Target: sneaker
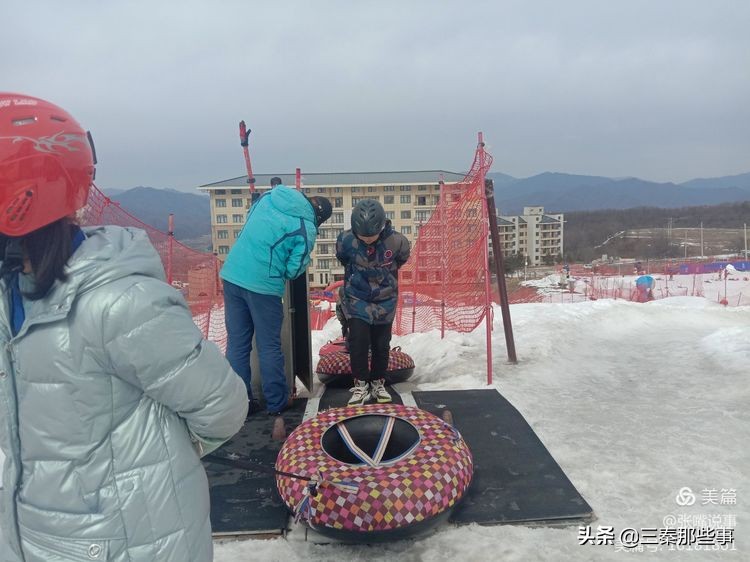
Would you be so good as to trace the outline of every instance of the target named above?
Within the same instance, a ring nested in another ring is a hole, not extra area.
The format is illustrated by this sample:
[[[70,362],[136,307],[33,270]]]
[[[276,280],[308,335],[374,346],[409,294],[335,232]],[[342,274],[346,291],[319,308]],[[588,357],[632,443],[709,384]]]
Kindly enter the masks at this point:
[[[349,390],[354,394],[349,400],[347,405],[363,405],[370,397],[369,385],[367,381],[355,379],[354,383],[354,387]]]
[[[392,401],[392,397],[385,388],[384,383],[385,383],[384,379],[374,379],[371,384],[371,391],[372,395],[378,403],[389,403]]]
[[[258,400],[252,399],[248,399],[248,407],[247,418],[251,417],[254,414],[262,410],[262,408]]]

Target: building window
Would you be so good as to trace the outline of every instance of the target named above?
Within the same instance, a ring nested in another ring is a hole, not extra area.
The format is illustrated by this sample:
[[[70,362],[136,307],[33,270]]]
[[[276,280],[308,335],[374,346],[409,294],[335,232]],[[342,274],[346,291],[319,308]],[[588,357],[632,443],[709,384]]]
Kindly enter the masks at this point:
[[[343,207],[343,198],[341,197],[335,197],[334,200],[334,207]]]
[[[427,191],[428,187],[429,186],[423,185],[419,185],[417,188],[418,191]]]
[[[395,217],[395,212],[393,211],[385,211],[385,213],[386,219],[393,220]]]
[[[215,206],[218,208],[222,208],[226,207],[226,199],[216,199],[215,202]]]
[[[329,244],[319,244],[318,247],[317,252],[322,255],[325,254],[329,254],[331,245]]]
[[[314,283],[315,279],[315,277],[313,273],[309,273],[308,276],[308,280],[310,283]]]
[[[351,189],[351,193],[357,193],[361,192],[361,187],[357,186],[353,186]]]
[[[224,195],[226,194],[226,190],[220,189],[219,190],[215,190],[215,195]]]
[[[241,230],[236,230],[236,228],[233,232],[234,237],[236,240],[239,236],[241,232]]]
[[[376,196],[364,196],[362,197],[352,197],[352,205],[355,205],[364,200],[371,200],[378,201],[380,197]]]
[[[377,188],[374,186],[368,186],[367,190],[369,194],[377,191]]]
[[[326,192],[326,189],[324,188],[319,188],[321,187],[317,188],[317,193],[321,193],[321,194]]]
[[[384,198],[384,204],[393,204],[394,202],[394,196],[392,195],[385,195]]]
[[[228,230],[218,230],[217,233],[217,238],[220,239],[228,239]]]
[[[395,186],[384,186],[383,189],[384,192],[391,192],[395,191]]]
[[[229,250],[229,246],[225,245],[220,245],[218,249],[218,251],[220,255],[224,255],[228,254]]]
[[[231,192],[232,195],[238,195],[242,193],[242,190],[240,189],[232,189]]]
[[[401,185],[399,189],[403,192],[411,191],[411,186],[405,185]]]
[[[229,221],[227,215],[222,214],[218,214],[217,216],[216,214],[216,223],[219,224],[225,224]]]
[[[235,223],[240,223],[240,224],[244,222],[244,218],[242,214],[233,214],[232,217],[232,222]]]
[[[400,230],[402,234],[406,235],[410,235],[412,231],[412,227],[410,226],[405,226],[400,229]]]
[[[431,211],[427,210],[417,210],[415,213],[415,219],[420,222],[424,222],[428,221],[431,215]]]
[[[243,207],[243,202],[242,198],[232,198],[232,202],[231,200],[232,207]]]
[[[400,195],[400,203],[404,204],[408,204],[411,203],[411,195],[402,195],[404,194]]]
[[[402,210],[400,213],[400,218],[403,219],[411,219],[411,211],[409,210]]]
[[[330,264],[331,260],[329,259],[318,259],[318,269],[330,269]]]
[[[333,212],[332,215],[332,223],[343,223],[344,219],[344,215],[343,212]]]
[[[342,188],[340,187],[334,187],[334,192],[336,193],[340,193],[342,192]]]
[[[426,206],[427,204],[427,196],[417,196],[416,199],[416,204],[419,206]]]

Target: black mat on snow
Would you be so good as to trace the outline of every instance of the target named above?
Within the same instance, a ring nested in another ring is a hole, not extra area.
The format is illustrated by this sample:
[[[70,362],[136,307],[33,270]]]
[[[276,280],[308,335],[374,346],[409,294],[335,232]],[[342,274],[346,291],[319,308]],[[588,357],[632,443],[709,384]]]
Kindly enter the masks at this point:
[[[475,390],[414,392],[413,397],[419,407],[440,417],[446,409],[450,410],[455,427],[459,430],[472,451],[475,471],[472,483],[464,499],[455,509],[450,520],[460,524],[470,523],[489,524],[512,523],[573,524],[592,520],[592,509],[576,489],[521,414],[495,390]]]
[[[287,528],[289,513],[277,491],[273,470],[277,455],[283,443],[271,439],[274,418],[261,411],[249,417],[242,429],[227,443],[202,459],[209,478],[212,528],[215,535],[280,533]],[[295,399],[293,407],[283,413],[287,435],[302,422],[307,399]]]

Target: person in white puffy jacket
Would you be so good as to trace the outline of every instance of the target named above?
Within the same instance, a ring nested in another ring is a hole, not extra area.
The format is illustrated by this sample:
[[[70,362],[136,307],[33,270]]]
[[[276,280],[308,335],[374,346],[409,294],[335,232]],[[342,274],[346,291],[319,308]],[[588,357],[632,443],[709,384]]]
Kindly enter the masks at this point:
[[[94,157],[90,137],[67,112],[52,104],[30,96],[0,93],[0,398],[0,448],[5,455],[0,502],[0,525],[4,538],[0,558],[27,562],[69,560],[151,561],[166,560],[206,562],[212,559],[208,482],[199,458],[230,438],[243,425],[247,407],[244,385],[215,345],[203,339],[181,294],[166,283],[160,258],[142,230],[110,226],[81,229],[68,217],[85,205],[94,174]]]

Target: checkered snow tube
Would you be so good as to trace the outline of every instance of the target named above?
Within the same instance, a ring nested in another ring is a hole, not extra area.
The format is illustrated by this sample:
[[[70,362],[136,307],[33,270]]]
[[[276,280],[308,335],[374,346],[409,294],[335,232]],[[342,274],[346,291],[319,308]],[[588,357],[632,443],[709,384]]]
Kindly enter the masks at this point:
[[[276,469],[286,474],[277,474],[277,488],[282,498],[297,520],[302,521],[321,534],[346,542],[373,543],[421,535],[448,517],[469,486],[473,473],[473,462],[470,450],[457,430],[438,417],[414,407],[394,404],[372,404],[327,410],[301,424],[288,437],[277,457]]]
[[[316,368],[316,372],[320,381],[324,384],[330,386],[352,386],[351,366],[349,353],[344,348],[340,350],[331,350],[324,353],[325,348],[333,349],[337,342],[332,342],[321,348],[320,359]],[[388,367],[384,377],[387,384],[394,384],[405,381],[413,374],[415,366],[413,359],[398,347],[394,347],[390,350]]]

